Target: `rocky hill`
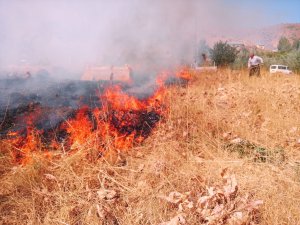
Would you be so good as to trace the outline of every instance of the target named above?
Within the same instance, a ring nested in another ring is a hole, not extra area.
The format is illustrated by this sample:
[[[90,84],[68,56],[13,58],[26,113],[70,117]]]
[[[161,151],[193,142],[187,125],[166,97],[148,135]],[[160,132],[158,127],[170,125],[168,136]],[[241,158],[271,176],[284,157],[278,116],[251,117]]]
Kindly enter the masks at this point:
[[[256,44],[264,45],[266,48],[271,50],[276,48],[279,40],[283,35],[292,41],[295,39],[300,39],[300,23],[293,24],[281,24],[262,28],[256,29],[250,29],[240,30],[238,33],[225,35],[216,33],[207,35],[208,44],[212,44],[219,40],[226,41],[240,42],[246,45],[258,45]]]

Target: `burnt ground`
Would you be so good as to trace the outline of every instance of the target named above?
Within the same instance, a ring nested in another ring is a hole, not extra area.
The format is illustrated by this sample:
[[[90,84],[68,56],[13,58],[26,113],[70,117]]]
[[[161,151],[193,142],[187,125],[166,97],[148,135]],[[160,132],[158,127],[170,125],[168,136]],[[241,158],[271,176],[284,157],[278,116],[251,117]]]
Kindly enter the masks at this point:
[[[30,78],[32,79],[4,79],[0,81],[0,135],[3,136],[9,131],[18,131],[23,129],[28,125],[26,124],[30,119],[30,118],[34,113],[34,126],[38,129],[42,129],[46,131],[55,128],[63,121],[71,117],[73,117],[77,110],[84,106],[93,109],[96,107],[101,107],[101,103],[99,100],[99,96],[110,83],[106,81],[97,82],[87,81],[72,81],[68,80],[64,81],[57,81],[46,79]],[[128,88],[126,85],[122,84],[124,89]]]
[[[18,132],[19,135],[27,137],[27,127],[32,127],[43,131],[42,138],[47,142],[55,137],[63,140],[66,136],[66,131],[61,129],[61,124],[67,120],[75,117],[79,109],[86,108],[86,113],[91,121],[96,121],[92,114],[93,109],[101,107],[101,101],[99,97],[107,87],[112,85],[110,81],[89,81],[71,80],[57,81],[46,78],[37,78],[22,79],[18,78],[0,80],[0,139],[7,138],[8,132]],[[145,137],[149,135],[156,122],[160,121],[160,116],[157,112],[151,111],[139,111],[117,112],[112,112],[109,116],[112,124],[121,134],[128,135],[135,131],[138,136]],[[140,99],[146,99],[154,93],[157,87],[153,82],[128,84],[115,82],[114,84],[120,85],[123,91]],[[173,77],[166,80],[165,85],[186,85],[187,81]],[[97,130],[97,127],[92,128]]]

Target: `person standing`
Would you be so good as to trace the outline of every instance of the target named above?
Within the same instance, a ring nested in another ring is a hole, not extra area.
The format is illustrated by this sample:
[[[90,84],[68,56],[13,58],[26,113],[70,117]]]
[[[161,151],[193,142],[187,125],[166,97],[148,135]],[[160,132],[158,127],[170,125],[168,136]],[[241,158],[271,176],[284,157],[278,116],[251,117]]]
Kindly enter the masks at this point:
[[[263,59],[261,57],[257,56],[252,53],[251,53],[248,61],[249,75],[250,77],[254,75],[260,76],[260,64],[264,63],[263,62]]]

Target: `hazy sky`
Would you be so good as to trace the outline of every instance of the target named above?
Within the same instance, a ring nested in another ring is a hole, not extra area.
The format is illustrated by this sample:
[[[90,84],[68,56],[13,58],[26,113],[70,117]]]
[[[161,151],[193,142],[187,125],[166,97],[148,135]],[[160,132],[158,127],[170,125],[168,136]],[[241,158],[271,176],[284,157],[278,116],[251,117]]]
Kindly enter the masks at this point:
[[[253,11],[255,16],[255,11],[258,11],[265,15],[265,17],[269,19],[263,22],[267,24],[290,23],[300,23],[300,0],[223,0],[229,4],[227,5],[239,5],[240,9],[246,10]]]
[[[241,28],[256,27],[285,22],[299,22],[299,10],[300,0],[253,0],[249,1],[233,0],[87,0],[0,0],[0,67],[27,61],[30,64],[60,67],[72,71],[82,71],[86,65],[122,65],[127,64],[143,68],[165,67],[191,60],[195,46],[195,40],[205,37],[206,33],[213,31],[223,34],[240,32]]]

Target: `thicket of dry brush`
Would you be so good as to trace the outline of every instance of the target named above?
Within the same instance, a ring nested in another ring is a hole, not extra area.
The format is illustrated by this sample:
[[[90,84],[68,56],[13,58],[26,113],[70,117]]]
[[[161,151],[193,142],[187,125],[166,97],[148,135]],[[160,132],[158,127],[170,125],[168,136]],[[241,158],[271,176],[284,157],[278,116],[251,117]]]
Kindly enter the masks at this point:
[[[126,152],[114,152],[98,160],[93,160],[94,149],[83,146],[71,155],[59,152],[50,160],[37,153],[33,153],[34,162],[22,167],[11,163],[9,155],[10,147],[1,142],[0,165],[0,224],[182,224],[243,224],[239,220],[244,220],[245,224],[299,224],[300,216],[300,76],[270,75],[266,73],[260,78],[248,78],[246,73],[223,70],[212,74],[193,74],[193,79],[187,88],[174,87],[169,89],[165,97],[170,108],[167,116],[155,129],[152,135],[141,144]],[[222,178],[220,174],[226,167],[229,174]]]

